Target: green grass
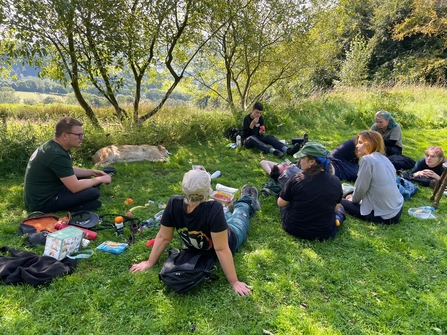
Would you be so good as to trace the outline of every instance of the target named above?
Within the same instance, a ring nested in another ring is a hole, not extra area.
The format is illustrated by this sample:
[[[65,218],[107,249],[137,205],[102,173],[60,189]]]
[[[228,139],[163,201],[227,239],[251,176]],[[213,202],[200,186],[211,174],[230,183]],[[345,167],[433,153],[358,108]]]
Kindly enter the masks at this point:
[[[88,260],[79,260],[77,269],[72,275],[58,278],[40,287],[0,285],[0,334],[263,334],[264,330],[276,335],[301,334],[442,334],[447,332],[447,230],[446,223],[447,198],[443,197],[436,212],[438,220],[420,220],[407,215],[408,208],[430,205],[431,189],[423,188],[405,204],[401,222],[392,226],[375,225],[348,217],[334,241],[310,242],[297,239],[282,231],[279,211],[273,197],[261,198],[262,210],[252,219],[247,241],[235,255],[235,263],[239,279],[253,285],[253,295],[239,298],[233,291],[218,266],[219,280],[205,283],[185,295],[174,294],[157,279],[163,262],[145,273],[129,274],[130,264],[146,259],[150,253],[144,242],[156,236],[156,230],[145,231],[129,249],[120,256],[97,252]],[[221,170],[223,175],[212,182],[240,188],[247,182],[259,187],[268,179],[258,164],[261,159],[276,159],[255,151],[225,148],[228,140],[222,137],[223,130],[231,124],[231,117],[222,112],[173,110],[164,112],[146,128],[122,131],[120,126],[107,124],[106,131],[115,130],[105,140],[104,135],[87,128],[91,141],[75,154],[76,161],[84,166],[92,166],[86,157],[97,146],[108,141],[144,143],[141,131],[149,138],[148,143],[165,143],[172,154],[168,163],[130,163],[114,164],[118,171],[111,184],[101,186],[103,206],[97,214],[114,213],[125,214],[130,207],[123,204],[126,198],[133,197],[135,207],[153,199],[156,204],[134,211],[136,217],[146,219],[158,212],[158,203],[166,203],[172,194],[181,194],[182,175],[194,164],[201,164],[209,171]],[[284,127],[272,128],[279,138],[290,139],[308,132],[311,140],[321,141],[330,151],[339,143],[369,126],[377,107],[373,108],[379,92],[344,92],[325,96],[286,107],[278,106],[267,111],[269,120],[284,120]],[[419,88],[417,94],[410,89],[385,93],[404,97],[395,106],[404,130],[404,153],[417,160],[428,145],[443,145],[447,130],[428,120],[442,120],[445,96],[440,95],[438,89],[426,92]],[[3,174],[0,185],[0,244],[42,254],[43,247],[30,249],[16,233],[20,220],[27,215],[23,205],[23,177],[21,173]],[[98,240],[91,243],[93,248],[105,240],[121,241],[110,231],[99,231]],[[37,133],[36,143],[49,133],[43,130]],[[161,130],[157,138],[149,130],[150,126]],[[410,116],[409,120],[403,120],[399,111]],[[176,236],[172,244],[179,247],[180,241]]]

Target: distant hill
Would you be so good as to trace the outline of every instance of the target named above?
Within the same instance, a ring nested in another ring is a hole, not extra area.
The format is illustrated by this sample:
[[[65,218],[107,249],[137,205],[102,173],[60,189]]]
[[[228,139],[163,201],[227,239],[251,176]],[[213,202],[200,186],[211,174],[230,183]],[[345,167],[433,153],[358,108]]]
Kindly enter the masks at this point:
[[[12,68],[12,75],[16,75],[19,79],[21,79],[25,77],[37,77],[41,70],[40,68],[34,68],[28,65],[23,65],[25,66],[19,65],[14,65]]]

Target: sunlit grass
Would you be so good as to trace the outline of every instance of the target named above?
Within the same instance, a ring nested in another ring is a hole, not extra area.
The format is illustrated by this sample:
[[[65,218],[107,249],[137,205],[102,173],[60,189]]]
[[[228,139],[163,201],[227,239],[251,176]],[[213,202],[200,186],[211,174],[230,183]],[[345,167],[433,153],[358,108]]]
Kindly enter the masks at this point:
[[[119,256],[97,252],[89,260],[80,260],[73,275],[58,278],[40,287],[0,285],[0,334],[238,334],[263,334],[264,330],[276,335],[307,334],[439,334],[447,332],[447,277],[447,198],[443,197],[436,213],[438,220],[419,220],[408,215],[407,208],[430,205],[431,190],[424,188],[405,204],[401,222],[397,225],[383,226],[364,222],[348,217],[334,241],[310,242],[297,239],[282,231],[279,212],[274,197],[261,198],[262,210],[252,218],[247,241],[234,256],[238,277],[253,287],[252,296],[241,298],[233,293],[219,265],[217,281],[207,282],[185,295],[177,295],[165,287],[157,278],[162,262],[146,273],[131,274],[127,272],[132,263],[147,259],[149,250],[144,243],[155,236],[157,230],[146,230],[126,252]],[[203,165],[210,172],[221,170],[222,176],[212,181],[213,188],[218,183],[239,188],[246,182],[259,187],[268,179],[258,164],[262,158],[276,161],[276,157],[249,150],[225,148],[230,141],[222,136],[227,127],[237,127],[228,111],[202,111],[185,108],[164,111],[142,126],[122,125],[116,122],[104,122],[104,132],[95,131],[82,114],[88,139],[81,148],[72,150],[77,164],[91,168],[90,156],[99,147],[109,144],[165,144],[172,155],[167,163],[123,163],[113,165],[118,169],[111,185],[101,185],[103,206],[97,214],[116,213],[125,214],[129,208],[123,201],[130,196],[134,199],[134,206],[143,205],[152,199],[156,204],[135,211],[134,217],[146,219],[158,212],[158,203],[166,203],[172,194],[180,194],[182,175],[195,164]],[[436,88],[410,88],[335,92],[330,94],[273,108],[266,113],[268,129],[278,137],[288,140],[308,132],[311,140],[320,141],[331,151],[341,142],[370,126],[377,108],[389,108],[404,126],[404,154],[417,160],[428,145],[445,145],[447,131],[443,122],[447,97],[446,91]],[[0,139],[13,145],[0,147],[0,158],[11,157],[0,179],[0,244],[41,254],[44,247],[28,248],[16,233],[20,220],[27,215],[23,205],[23,180],[24,162],[17,162],[18,152],[26,151],[26,157],[39,144],[51,136],[51,127],[64,110],[38,112],[27,119],[24,110],[7,117],[6,136]],[[105,240],[122,241],[110,230],[103,230],[91,244],[93,248]],[[29,142],[23,126],[29,123],[35,138]],[[180,241],[176,236],[171,245],[179,247]]]

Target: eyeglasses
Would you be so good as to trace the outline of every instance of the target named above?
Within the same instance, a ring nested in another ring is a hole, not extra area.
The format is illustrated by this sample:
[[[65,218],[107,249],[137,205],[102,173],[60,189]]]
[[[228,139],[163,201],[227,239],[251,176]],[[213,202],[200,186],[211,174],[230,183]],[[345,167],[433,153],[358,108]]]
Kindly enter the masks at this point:
[[[76,135],[79,139],[83,139],[85,135],[84,133],[80,133],[66,132],[67,134],[71,134]]]
[[[427,150],[432,150],[436,152],[440,152],[442,151],[442,147],[438,146],[431,146],[427,148],[429,149]]]

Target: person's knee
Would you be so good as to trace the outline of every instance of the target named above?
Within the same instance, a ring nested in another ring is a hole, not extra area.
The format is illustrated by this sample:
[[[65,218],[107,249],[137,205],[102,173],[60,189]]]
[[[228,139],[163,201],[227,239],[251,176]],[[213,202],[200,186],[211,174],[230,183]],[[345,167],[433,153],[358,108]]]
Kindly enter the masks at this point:
[[[245,147],[249,148],[253,147],[255,142],[252,136],[250,136],[245,139],[243,143]]]
[[[85,200],[86,202],[98,199],[100,196],[100,192],[99,187],[92,187],[87,189],[86,188],[85,196]]]

